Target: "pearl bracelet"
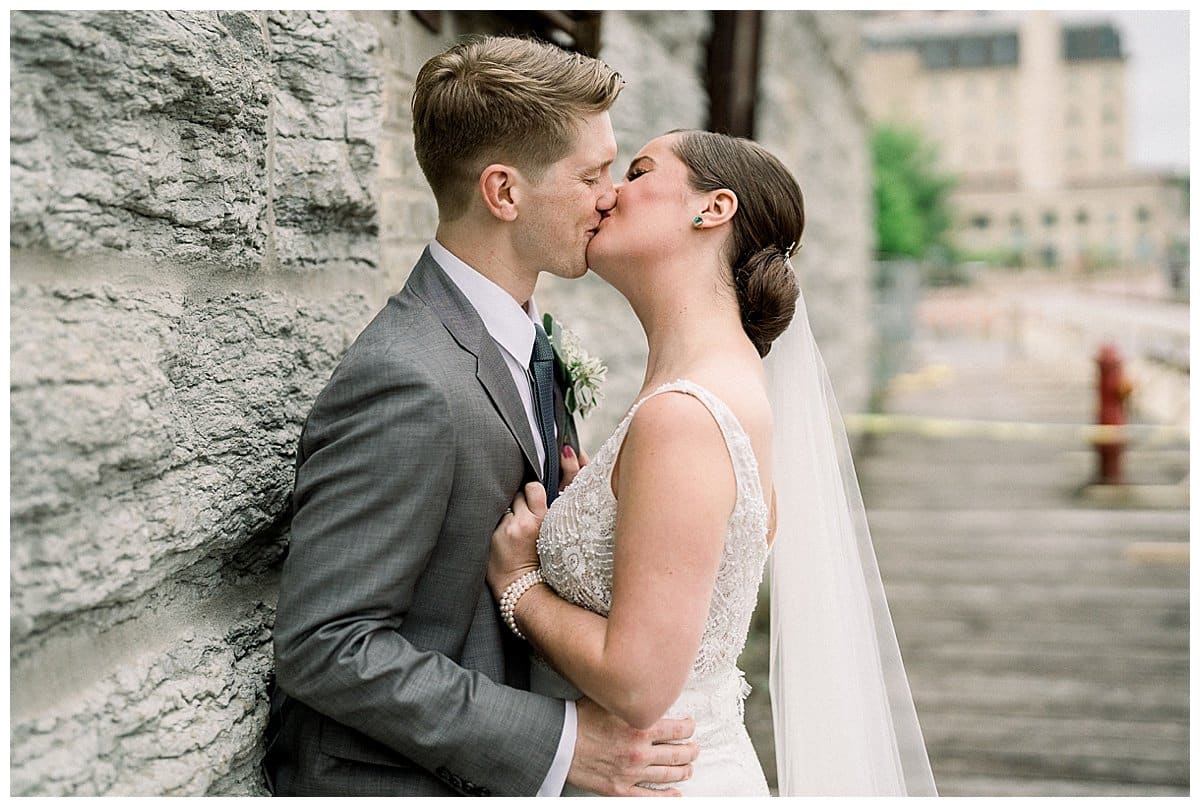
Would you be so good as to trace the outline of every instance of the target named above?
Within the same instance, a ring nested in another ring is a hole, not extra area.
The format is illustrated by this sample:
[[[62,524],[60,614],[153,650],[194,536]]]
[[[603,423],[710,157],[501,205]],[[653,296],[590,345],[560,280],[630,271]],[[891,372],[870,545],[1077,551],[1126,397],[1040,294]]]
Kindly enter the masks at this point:
[[[523,575],[508,585],[500,598],[499,605],[500,614],[507,627],[517,636],[523,640],[527,640],[526,636],[519,630],[516,624],[514,613],[517,602],[528,590],[539,583],[544,582],[540,569],[536,569]]]

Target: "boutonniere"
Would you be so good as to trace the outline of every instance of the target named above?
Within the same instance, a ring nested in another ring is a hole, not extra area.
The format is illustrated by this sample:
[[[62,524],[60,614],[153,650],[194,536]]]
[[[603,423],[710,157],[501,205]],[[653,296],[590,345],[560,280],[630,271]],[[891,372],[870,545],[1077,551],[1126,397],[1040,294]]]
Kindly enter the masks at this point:
[[[567,412],[584,419],[603,398],[600,388],[608,369],[599,359],[588,354],[576,334],[560,325],[548,312],[543,318],[543,325],[554,353],[556,373],[564,391],[564,401]]]

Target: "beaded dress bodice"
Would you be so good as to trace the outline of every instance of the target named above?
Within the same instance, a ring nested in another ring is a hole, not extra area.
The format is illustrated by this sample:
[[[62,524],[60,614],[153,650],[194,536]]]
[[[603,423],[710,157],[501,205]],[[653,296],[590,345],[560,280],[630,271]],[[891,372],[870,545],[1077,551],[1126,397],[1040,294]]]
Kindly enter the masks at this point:
[[[611,605],[613,557],[617,503],[611,488],[611,474],[627,431],[640,406],[652,396],[674,391],[693,395],[708,408],[724,436],[735,473],[738,494],[727,527],[724,547],[700,647],[685,689],[685,699],[689,692],[727,690],[731,679],[735,684],[733,697],[720,699],[736,705],[736,716],[740,724],[741,702],[747,691],[736,664],[747,637],[768,550],[766,541],[768,516],[756,460],[749,438],[730,409],[717,396],[693,382],[681,380],[663,385],[636,403],[596,454],[554,504],[543,523],[537,545],[544,579],[562,598],[606,617]]]

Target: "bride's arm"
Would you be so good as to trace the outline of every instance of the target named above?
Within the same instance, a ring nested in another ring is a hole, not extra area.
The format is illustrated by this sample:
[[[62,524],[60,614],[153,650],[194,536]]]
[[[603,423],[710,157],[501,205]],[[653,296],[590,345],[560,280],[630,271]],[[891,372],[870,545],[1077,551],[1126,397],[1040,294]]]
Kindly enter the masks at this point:
[[[516,624],[539,653],[589,698],[635,727],[647,728],[660,718],[680,694],[698,652],[721,557],[727,524],[736,499],[735,476],[722,433],[705,406],[688,394],[663,394],[647,400],[634,416],[623,446],[614,483],[618,501],[611,610],[608,619],[562,600],[546,585],[535,586],[522,596],[515,611]],[[515,534],[531,518],[508,517],[495,536],[497,562],[504,562],[505,544],[529,539]],[[489,580],[498,594],[524,570],[522,568],[489,569]],[[540,521],[535,501],[532,521]]]

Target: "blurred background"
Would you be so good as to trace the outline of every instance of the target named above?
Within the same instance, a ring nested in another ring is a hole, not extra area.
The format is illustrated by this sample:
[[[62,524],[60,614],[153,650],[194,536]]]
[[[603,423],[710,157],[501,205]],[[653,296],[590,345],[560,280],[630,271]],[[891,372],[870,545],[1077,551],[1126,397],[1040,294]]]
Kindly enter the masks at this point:
[[[876,237],[874,374],[867,413],[848,418],[878,557],[940,792],[944,795],[1183,795],[1189,793],[1189,217],[1188,14],[1181,12],[1050,13],[894,12],[863,17],[862,88],[871,128]],[[759,749],[767,747],[769,706],[759,700]],[[1132,424],[1122,433],[1105,434],[1088,424]]]
[[[294,448],[306,412],[350,341],[402,283],[436,226],[436,207],[412,155],[409,99],[419,65],[465,33],[533,34],[608,61],[628,82],[612,114],[623,165],[645,141],[675,127],[709,128],[758,139],[789,165],[804,189],[809,223],[795,266],[851,435],[880,565],[936,777],[944,795],[1183,795],[1189,792],[1189,14],[1185,12],[457,11],[141,11],[11,12],[10,16],[10,776],[13,795],[258,795],[278,569],[287,547]],[[596,449],[640,390],[646,343],[625,301],[595,277],[539,284],[538,301],[609,365],[602,406],[580,426],[585,447]],[[753,686],[746,717],[773,782],[764,607],[742,661]]]

